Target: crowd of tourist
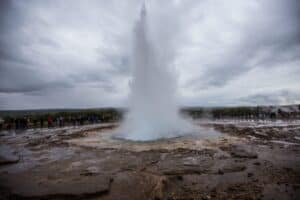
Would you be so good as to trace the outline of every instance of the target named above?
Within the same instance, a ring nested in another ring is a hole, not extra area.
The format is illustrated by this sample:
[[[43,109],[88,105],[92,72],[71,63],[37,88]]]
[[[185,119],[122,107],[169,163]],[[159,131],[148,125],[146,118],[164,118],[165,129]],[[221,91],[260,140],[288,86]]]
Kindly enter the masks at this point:
[[[0,130],[3,129],[18,129],[39,128],[46,128],[69,126],[78,126],[88,124],[94,124],[99,123],[103,120],[99,118],[101,117],[95,116],[87,116],[89,117],[78,116],[74,117],[74,116],[65,117],[61,116],[57,116],[55,117],[50,115],[46,118],[38,118],[40,119],[24,116],[25,117],[13,118],[6,120],[4,120],[0,118]]]

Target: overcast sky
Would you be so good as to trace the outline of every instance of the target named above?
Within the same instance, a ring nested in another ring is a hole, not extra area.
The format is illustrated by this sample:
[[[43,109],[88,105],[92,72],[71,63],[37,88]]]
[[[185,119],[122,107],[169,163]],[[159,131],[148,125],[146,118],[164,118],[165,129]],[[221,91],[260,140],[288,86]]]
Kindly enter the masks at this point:
[[[0,0],[0,109],[67,108],[78,108],[116,106],[126,106],[128,102],[129,84],[131,77],[130,55],[132,34],[134,25],[137,20],[141,6],[141,0],[75,0],[36,0],[16,1]],[[147,2],[148,16],[158,30],[175,26],[168,33],[173,36],[175,56],[173,62],[178,78],[178,88],[181,106],[219,106],[273,104],[289,104],[300,103],[300,0],[253,0],[249,1],[233,0],[177,0],[171,1],[151,0]],[[161,18],[163,11],[172,18],[168,21]]]

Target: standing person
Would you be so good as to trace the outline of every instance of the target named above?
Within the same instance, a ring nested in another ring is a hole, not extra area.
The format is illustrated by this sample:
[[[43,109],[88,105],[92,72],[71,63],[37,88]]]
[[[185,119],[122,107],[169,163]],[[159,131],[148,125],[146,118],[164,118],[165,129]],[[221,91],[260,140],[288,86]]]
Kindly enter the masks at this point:
[[[77,118],[79,126],[80,125],[82,125],[82,118],[80,114],[78,118]]]
[[[4,122],[4,121],[1,117],[0,119],[0,130],[2,130]]]
[[[31,121],[30,117],[26,117],[26,121],[27,125],[26,123],[27,127],[26,125],[27,129],[30,127]]]
[[[43,128],[44,121],[42,117],[40,120],[40,128]]]
[[[61,115],[58,119],[59,119],[59,125],[60,127],[64,126],[64,119]]]
[[[9,120],[7,120],[6,127],[6,129],[11,130],[12,126],[12,122],[9,118]]]
[[[71,118],[73,126],[76,126],[76,118],[74,117],[72,117],[72,120]]]
[[[17,119],[14,119],[15,125],[15,129],[19,129],[19,119],[15,118]]]
[[[20,129],[24,129],[25,125],[24,123],[24,119],[22,118],[20,118],[20,122],[19,127]]]
[[[62,115],[60,118],[61,125],[63,128],[64,124],[64,117]]]
[[[23,129],[28,129],[28,119],[25,115],[23,118]]]
[[[59,126],[60,122],[60,118],[58,117],[56,117],[55,120],[55,126]]]
[[[57,124],[60,128],[62,125],[61,116],[58,116],[57,119]]]
[[[48,121],[47,119],[48,123],[48,128],[52,127],[53,125],[53,120],[51,116],[48,116]]]
[[[37,128],[37,119],[35,117],[33,120],[34,128]]]

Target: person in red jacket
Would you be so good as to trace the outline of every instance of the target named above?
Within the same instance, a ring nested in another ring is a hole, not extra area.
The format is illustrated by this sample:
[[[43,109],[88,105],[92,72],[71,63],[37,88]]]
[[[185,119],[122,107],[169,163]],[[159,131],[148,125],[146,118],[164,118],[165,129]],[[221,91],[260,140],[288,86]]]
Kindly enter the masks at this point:
[[[51,116],[48,116],[48,128],[52,127],[53,125],[53,120]]]

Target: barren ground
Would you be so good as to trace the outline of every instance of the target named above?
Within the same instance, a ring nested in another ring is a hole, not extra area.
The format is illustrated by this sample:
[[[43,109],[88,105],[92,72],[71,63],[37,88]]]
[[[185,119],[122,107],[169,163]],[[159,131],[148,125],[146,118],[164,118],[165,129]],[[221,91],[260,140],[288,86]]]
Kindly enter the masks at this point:
[[[125,200],[162,199],[300,199],[300,122],[217,122],[200,122],[199,135],[149,142],[132,142],[112,138],[113,131],[118,124],[107,124],[78,127],[70,127],[51,129],[43,129],[29,130],[17,133],[11,132],[0,132],[0,199],[102,199],[107,200],[120,199]]]

